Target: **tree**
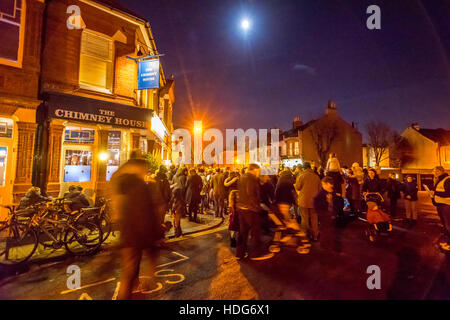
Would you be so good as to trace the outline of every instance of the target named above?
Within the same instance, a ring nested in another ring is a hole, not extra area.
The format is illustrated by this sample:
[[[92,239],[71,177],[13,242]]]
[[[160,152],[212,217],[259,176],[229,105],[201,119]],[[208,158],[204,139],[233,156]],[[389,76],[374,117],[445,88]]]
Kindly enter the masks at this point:
[[[317,121],[311,126],[310,132],[314,145],[315,150],[318,157],[321,165],[325,166],[330,149],[332,144],[335,140],[337,136],[338,132],[337,126],[335,120],[332,120],[327,117]]]
[[[147,164],[148,162],[150,172],[154,173],[157,169],[158,170],[161,163],[160,159],[153,153],[149,153],[151,152],[147,153],[146,158]]]
[[[373,152],[375,160],[375,165],[379,166],[381,161],[386,159],[384,159],[389,148],[393,143],[395,134],[393,130],[386,124],[380,121],[371,121],[366,126],[369,139],[368,146]]]
[[[393,143],[389,149],[390,159],[390,166],[396,168],[400,168],[404,165],[409,162],[413,159],[413,155],[412,148],[410,144],[407,139],[395,132],[394,131],[393,138]]]

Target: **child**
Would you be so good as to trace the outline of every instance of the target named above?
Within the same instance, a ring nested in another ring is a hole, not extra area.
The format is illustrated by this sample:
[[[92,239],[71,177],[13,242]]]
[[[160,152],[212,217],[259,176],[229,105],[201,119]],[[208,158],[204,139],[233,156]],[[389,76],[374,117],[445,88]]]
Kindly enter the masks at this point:
[[[389,215],[382,211],[375,202],[368,202],[367,205],[368,205],[367,216],[367,221],[371,224],[376,224],[384,222],[390,222],[391,219]]]

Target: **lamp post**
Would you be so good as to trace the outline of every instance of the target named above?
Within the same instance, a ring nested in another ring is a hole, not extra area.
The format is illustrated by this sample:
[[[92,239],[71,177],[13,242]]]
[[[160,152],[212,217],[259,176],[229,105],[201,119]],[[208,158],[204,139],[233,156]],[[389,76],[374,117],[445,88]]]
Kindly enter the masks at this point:
[[[202,150],[203,152],[202,143],[203,138],[202,135],[202,129],[203,131],[202,125],[202,121],[195,120],[194,123],[194,164],[197,165],[201,165],[202,163]]]

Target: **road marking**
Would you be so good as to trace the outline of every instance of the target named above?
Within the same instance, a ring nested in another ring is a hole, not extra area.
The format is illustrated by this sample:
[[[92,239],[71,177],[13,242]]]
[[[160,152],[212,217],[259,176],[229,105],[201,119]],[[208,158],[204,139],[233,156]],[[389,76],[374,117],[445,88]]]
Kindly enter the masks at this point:
[[[94,300],[86,293],[82,293],[78,300]]]
[[[119,280],[116,285],[116,287],[113,295],[112,300],[117,300],[117,298],[119,291],[121,282]]]
[[[76,288],[60,292],[61,296],[62,295],[80,290],[87,288],[96,286],[116,280],[116,278],[112,278],[105,280],[96,282]],[[182,258],[177,260],[159,265],[158,265],[154,268],[160,268],[175,264],[189,259],[189,257],[183,255],[183,254],[173,251],[171,253],[179,256]],[[114,294],[112,298],[112,300],[116,300],[117,299],[117,295],[120,287],[120,282],[118,282],[116,286]],[[162,289],[160,288],[155,291]],[[159,272],[163,271],[162,269],[161,271],[157,271]]]
[[[173,251],[172,253],[182,257],[183,258],[172,262],[167,263],[156,266],[155,268],[159,268],[174,264],[175,264],[182,261],[189,259],[189,257],[183,255],[177,252]]]
[[[62,295],[73,292],[90,287],[96,286],[102,284],[114,281],[117,278],[112,278],[102,281],[95,282],[84,286],[82,286],[79,288],[72,289],[63,291],[60,293]]]
[[[181,239],[177,238],[173,238],[166,241],[167,242],[177,242],[191,239],[202,236],[218,232],[219,231],[225,230],[228,229],[228,226],[223,226],[210,230],[204,231],[189,235],[183,236],[182,236],[183,238]]]

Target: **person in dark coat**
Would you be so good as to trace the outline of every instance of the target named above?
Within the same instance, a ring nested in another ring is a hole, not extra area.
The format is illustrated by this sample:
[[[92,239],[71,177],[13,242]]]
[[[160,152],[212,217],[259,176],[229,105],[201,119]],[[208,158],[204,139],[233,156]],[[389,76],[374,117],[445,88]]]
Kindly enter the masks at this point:
[[[186,202],[188,206],[188,212],[189,220],[197,222],[197,214],[199,209],[199,205],[201,200],[201,193],[203,185],[202,179],[197,173],[195,169],[190,169],[190,174],[187,179],[186,186]]]
[[[64,195],[64,198],[69,201],[70,201],[69,206],[72,212],[73,211],[80,211],[80,209],[89,207],[89,202],[85,195],[81,193],[81,190],[77,187],[73,185],[69,187],[69,192]]]
[[[346,197],[350,204],[350,209],[353,214],[357,215],[361,210],[361,199],[360,186],[357,177],[354,173],[352,169],[348,169],[348,174],[346,180],[347,180]]]
[[[111,179],[111,183],[113,187],[114,206],[118,217],[120,232],[120,245],[122,257],[122,268],[121,283],[117,299],[122,300],[131,298],[134,284],[139,281],[139,271],[141,259],[144,253],[148,256],[150,263],[148,277],[154,277],[154,269],[159,249],[158,243],[164,238],[164,230],[162,225],[160,224],[156,208],[157,206],[153,201],[150,189],[144,179],[147,172],[147,162],[143,159],[131,159],[116,171]]]
[[[252,251],[248,253],[251,259],[260,260],[273,256],[273,254],[269,255],[264,254],[264,250],[261,235],[261,223],[260,214],[261,208],[260,185],[258,178],[260,173],[260,167],[256,164],[250,164],[245,174],[240,177],[239,184],[239,193],[237,206],[239,213],[239,233],[236,250],[236,257],[240,259],[244,258],[248,250],[247,243],[249,234],[251,234],[251,238],[253,243],[252,247]]]
[[[172,200],[171,198],[172,206],[172,211],[173,223],[175,231],[175,237],[179,237],[182,235],[181,222],[181,218],[185,216],[186,204],[185,194],[186,186],[186,178],[187,168],[179,168],[177,173],[173,180],[174,182],[171,187],[172,189]]]
[[[171,197],[171,193],[170,184],[169,180],[167,176],[167,170],[165,166],[161,165],[155,176],[155,181],[164,202],[165,207],[164,210],[165,213],[168,210]]]
[[[400,197],[401,197],[401,191],[402,187],[401,183],[397,180],[394,173],[390,173],[388,178],[386,182],[386,186],[387,196],[390,200],[390,215],[393,219],[395,217],[397,209],[397,202]]]
[[[409,223],[417,223],[417,211],[418,191],[418,187],[416,182],[414,182],[412,176],[407,176],[407,181],[403,185],[403,189],[405,205],[406,215],[406,221]]]
[[[275,188],[272,183],[269,175],[263,175],[259,177],[261,186],[260,190],[261,204],[262,209],[261,212],[262,227],[264,232],[267,234],[269,233],[270,223],[269,217],[268,215],[273,205],[274,200],[275,196]]]
[[[279,212],[283,217],[284,222],[288,228],[298,231],[300,231],[300,227],[297,220],[292,218],[290,214],[290,209],[294,204],[297,200],[297,194],[294,185],[295,181],[293,176],[289,168],[285,168],[281,173],[276,186],[275,193],[275,203]]]
[[[369,169],[368,172],[368,176],[365,180],[363,184],[362,189],[363,193],[367,193],[367,192],[371,193],[375,193],[377,192],[381,194],[383,193],[383,184],[381,180],[379,179],[378,175],[375,170],[376,169]]]
[[[42,202],[51,201],[51,198],[46,197],[41,195],[41,193],[40,188],[36,187],[31,187],[27,192],[24,197],[20,200],[19,205],[16,209],[20,210],[24,209],[32,205]]]
[[[213,189],[214,206],[216,217],[224,218],[224,211],[226,192],[226,188],[224,184],[225,180],[224,174],[222,173],[221,169],[217,169],[215,174],[212,178],[211,183],[212,191]]]

